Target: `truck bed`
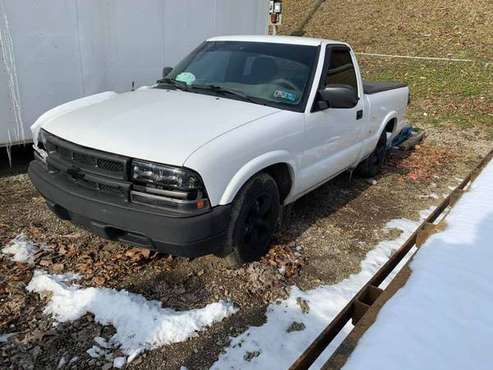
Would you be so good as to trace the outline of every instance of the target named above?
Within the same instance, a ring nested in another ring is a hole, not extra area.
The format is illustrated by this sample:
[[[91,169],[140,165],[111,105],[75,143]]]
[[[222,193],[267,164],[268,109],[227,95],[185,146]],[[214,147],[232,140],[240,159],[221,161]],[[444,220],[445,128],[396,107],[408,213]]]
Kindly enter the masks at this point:
[[[395,81],[373,81],[363,80],[363,86],[365,95],[366,94],[374,94],[395,89],[402,88],[407,86],[407,84]]]

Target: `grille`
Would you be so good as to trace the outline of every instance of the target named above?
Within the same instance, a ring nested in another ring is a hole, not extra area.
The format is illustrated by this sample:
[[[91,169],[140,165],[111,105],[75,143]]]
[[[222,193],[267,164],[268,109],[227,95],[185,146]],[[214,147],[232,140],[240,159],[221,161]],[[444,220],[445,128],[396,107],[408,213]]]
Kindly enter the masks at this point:
[[[89,155],[76,152],[73,152],[72,157],[73,161],[78,163],[90,166],[94,166],[94,165],[96,162],[96,158]]]
[[[97,167],[111,172],[123,172],[124,170],[124,164],[120,162],[104,159],[97,159]]]
[[[56,149],[56,150],[62,158],[66,159],[67,160],[72,160],[72,152],[66,148],[57,146]]]
[[[121,189],[115,186],[108,185],[104,184],[99,184],[99,190],[103,192],[110,193],[122,194],[122,193]]]
[[[87,189],[94,190],[121,197],[126,197],[126,191],[117,186],[113,186],[105,184],[95,182],[84,179],[79,179],[75,181],[81,186]]]
[[[62,170],[65,174],[67,179],[75,183],[82,188],[89,190],[107,194],[122,199],[128,199],[131,184],[128,181],[127,166],[131,158],[125,157],[87,148],[64,140],[45,132],[46,142],[46,148],[49,154],[47,160],[49,166],[57,170]]]
[[[75,166],[93,173],[99,174],[114,178],[122,179],[126,180],[127,176],[126,172],[127,158],[83,147],[63,140],[50,135],[47,138],[47,146],[50,154],[54,154],[68,166]]]

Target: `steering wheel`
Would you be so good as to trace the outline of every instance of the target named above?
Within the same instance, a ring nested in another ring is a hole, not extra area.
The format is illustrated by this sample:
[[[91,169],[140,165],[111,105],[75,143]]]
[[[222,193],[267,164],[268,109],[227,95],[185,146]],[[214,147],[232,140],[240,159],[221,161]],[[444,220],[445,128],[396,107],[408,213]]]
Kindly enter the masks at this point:
[[[295,91],[299,92],[299,89],[295,84],[288,80],[281,78],[277,78],[279,79],[272,80],[271,83],[273,84],[277,84],[288,88]]]

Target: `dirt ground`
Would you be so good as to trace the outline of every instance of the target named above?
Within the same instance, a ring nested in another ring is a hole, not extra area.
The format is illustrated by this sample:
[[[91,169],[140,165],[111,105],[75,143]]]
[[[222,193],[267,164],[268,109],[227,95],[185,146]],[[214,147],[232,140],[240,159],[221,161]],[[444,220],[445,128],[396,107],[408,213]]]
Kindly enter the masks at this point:
[[[26,161],[18,163],[13,171],[9,169],[7,159],[3,154],[0,175],[0,247],[22,232],[37,243],[52,247],[36,255],[35,266],[15,263],[0,254],[0,333],[19,333],[7,343],[0,343],[0,369],[55,369],[61,358],[78,360],[65,368],[80,369],[100,368],[108,364],[103,360],[92,359],[86,352],[97,335],[108,338],[115,333],[112,327],[96,324],[90,314],[75,322],[60,324],[42,313],[48,298],[25,291],[35,269],[43,269],[55,273],[74,272],[82,275],[81,285],[125,289],[162,302],[163,306],[181,310],[203,307],[220,299],[230,299],[240,308],[239,312],[185,342],[167,346],[144,354],[129,365],[130,369],[178,369],[182,366],[192,369],[208,369],[227,345],[230,337],[240,334],[249,326],[262,324],[265,320],[265,311],[268,304],[286,296],[289,286],[296,285],[304,289],[338,282],[358,270],[360,262],[378,241],[397,236],[382,230],[386,222],[396,218],[418,219],[418,212],[437,204],[480,160],[493,146],[488,93],[489,79],[485,84],[471,71],[471,88],[479,85],[479,90],[468,91],[470,104],[446,108],[442,90],[450,86],[437,83],[429,64],[389,63],[363,59],[362,63],[369,77],[397,77],[408,82],[417,92],[408,116],[415,126],[426,130],[427,138],[414,151],[407,153],[392,151],[383,170],[374,183],[344,174],[296,202],[293,208],[289,227],[276,235],[272,250],[266,258],[236,270],[229,269],[221,259],[211,256],[194,259],[177,258],[151,253],[101,239],[55,217],[49,210],[24,173]],[[284,18],[287,24],[295,21],[310,2],[290,0],[286,5],[293,10]],[[311,35],[327,36],[326,22],[308,25]],[[449,83],[464,72],[452,69],[448,75]],[[423,75],[434,83],[430,89],[423,87]],[[468,124],[463,124],[463,112],[476,112],[466,116]],[[481,96],[487,107],[478,109]],[[434,120],[429,119],[433,108]]]
[[[191,369],[209,368],[231,336],[239,335],[247,326],[263,324],[266,305],[286,296],[288,286],[295,284],[306,290],[324,283],[335,283],[357,271],[364,256],[379,240],[396,236],[382,233],[382,227],[389,220],[402,217],[416,218],[418,212],[435,204],[459,182],[489,149],[491,143],[466,130],[461,134],[465,139],[453,147],[440,145],[447,133],[455,136],[454,132],[430,132],[427,140],[411,153],[393,152],[375,185],[357,177],[349,184],[349,177],[344,174],[295,203],[289,229],[278,234],[272,251],[265,259],[236,270],[228,269],[221,259],[209,256],[192,260],[151,254],[101,239],[56,218],[47,208],[25,174],[1,178],[0,244],[5,244],[20,233],[24,233],[38,243],[53,246],[36,257],[35,268],[48,270],[53,273],[76,272],[83,276],[82,285],[111,287],[128,290],[162,302],[163,306],[180,310],[202,307],[219,299],[230,299],[240,307],[239,313],[209,329],[196,338],[147,353],[128,367],[139,369],[176,369],[183,365]],[[29,294],[24,290],[32,275],[33,267],[14,263],[3,257],[0,267],[0,332],[18,332],[14,342],[0,346],[0,367],[5,368],[54,368],[61,358],[81,357],[72,368],[99,368],[105,364],[91,358],[84,352],[93,345],[94,336],[111,337],[113,328],[96,325],[90,315],[76,322],[54,325],[53,320],[41,313],[46,301],[35,294]],[[476,138],[474,148],[466,138],[470,136]]]

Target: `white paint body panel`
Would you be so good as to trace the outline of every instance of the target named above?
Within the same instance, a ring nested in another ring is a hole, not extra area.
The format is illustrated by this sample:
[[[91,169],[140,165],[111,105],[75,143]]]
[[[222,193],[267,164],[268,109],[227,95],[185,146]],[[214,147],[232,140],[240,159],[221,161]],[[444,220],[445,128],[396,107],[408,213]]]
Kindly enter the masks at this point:
[[[128,92],[134,80],[137,86],[153,84],[160,77],[163,66],[173,66],[206,38],[226,34],[265,34],[267,30],[268,1],[262,0],[203,0],[199,1],[167,0],[0,0],[0,126],[0,146],[22,142],[32,139],[29,128],[42,113],[58,105],[86,96],[106,91]]]
[[[325,54],[322,50],[306,111],[302,112],[293,112],[235,100],[174,90],[148,89],[122,94],[102,102],[71,111],[43,124],[44,129],[64,139],[87,147],[155,162],[191,168],[199,173],[203,178],[212,206],[231,204],[240,189],[253,175],[274,164],[283,163],[288,165],[293,185],[284,203],[290,203],[345,170],[353,168],[373,151],[387,123],[396,118],[397,124],[392,135],[396,134],[402,123],[406,109],[409,91],[407,87],[369,95],[363,93],[362,82],[356,59],[353,53],[358,81],[360,99],[357,106],[351,109],[329,109],[319,112],[311,112],[322,70]],[[216,40],[263,41],[287,44],[307,43],[323,49],[333,41],[279,37],[234,36]],[[363,109],[363,118],[357,121],[355,113]]]
[[[159,89],[147,89],[120,94],[111,99],[69,112],[44,124],[43,128],[52,134],[74,143],[103,151],[170,165],[182,166],[191,154],[214,139],[240,126],[278,112],[278,109],[256,105],[239,101],[180,91]]]

